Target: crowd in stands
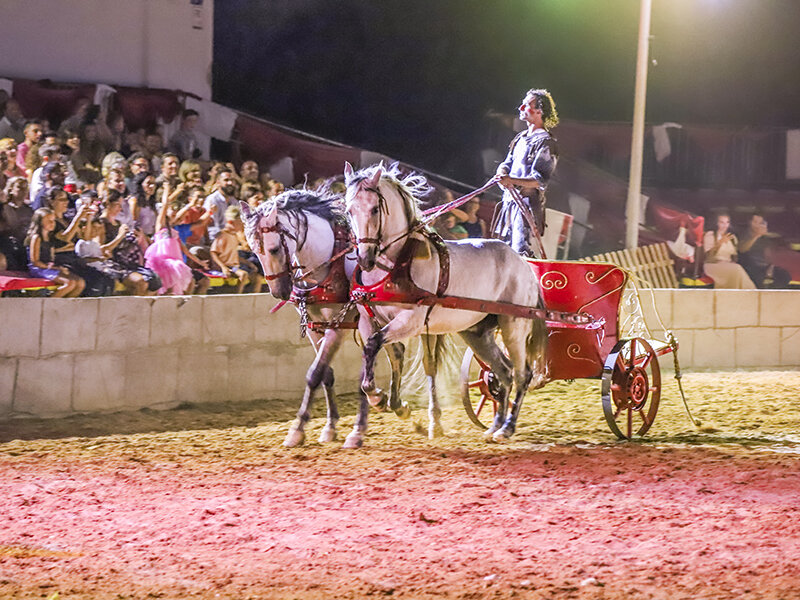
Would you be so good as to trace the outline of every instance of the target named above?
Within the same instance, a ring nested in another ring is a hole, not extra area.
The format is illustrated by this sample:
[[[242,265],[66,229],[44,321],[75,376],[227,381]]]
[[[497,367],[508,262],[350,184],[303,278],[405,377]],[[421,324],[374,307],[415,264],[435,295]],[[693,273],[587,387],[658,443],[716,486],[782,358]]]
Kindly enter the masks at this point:
[[[59,123],[26,119],[13,97],[5,102],[0,120],[0,275],[9,271],[48,282],[53,297],[99,296],[120,293],[140,295],[206,293],[212,284],[225,283],[238,293],[260,291],[265,283],[259,262],[247,245],[239,215],[239,199],[254,207],[283,191],[283,184],[264,173],[255,161],[248,160],[239,165],[202,159],[195,131],[199,114],[192,110],[182,111],[179,130],[166,141],[159,129],[129,131],[121,114],[107,112],[81,97],[72,114]],[[790,274],[773,263],[774,239],[761,215],[753,215],[739,238],[730,231],[730,216],[720,213],[702,241],[705,271],[718,288],[789,288]],[[478,215],[481,203],[479,196],[439,217],[434,226],[445,240],[489,237],[489,224]],[[453,194],[446,192],[443,202],[451,202]]]
[[[24,120],[16,100],[7,100],[0,123],[0,270],[48,281],[54,297],[100,296],[121,293],[140,295],[205,293],[213,281],[226,282],[237,292],[259,292],[264,283],[259,262],[247,245],[239,215],[239,199],[254,207],[283,191],[283,185],[263,173],[255,161],[246,161],[237,169],[233,164],[201,160],[194,132],[198,114],[190,109],[182,112],[180,129],[166,141],[158,130],[128,132],[120,115],[103,113],[87,99],[80,99],[74,113],[57,126],[44,120]]]

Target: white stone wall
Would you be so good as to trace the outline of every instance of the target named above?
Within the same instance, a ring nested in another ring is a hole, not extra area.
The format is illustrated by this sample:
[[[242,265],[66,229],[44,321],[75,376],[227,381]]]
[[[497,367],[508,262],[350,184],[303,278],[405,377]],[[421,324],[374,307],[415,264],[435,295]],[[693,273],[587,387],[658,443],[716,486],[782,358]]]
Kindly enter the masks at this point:
[[[662,289],[654,291],[656,305],[664,324],[671,328],[680,344],[679,356],[682,368],[773,368],[800,367],[800,291],[778,290],[723,290]],[[657,328],[648,292],[641,292],[647,324],[653,329]]]
[[[0,298],[0,418],[21,415],[57,416],[80,412],[98,412],[142,407],[165,408],[184,402],[237,401],[302,395],[306,370],[313,359],[312,346],[298,335],[298,315],[291,305],[269,315],[275,301],[268,295],[227,295],[202,297],[152,298],[126,297],[75,299]],[[800,367],[800,291],[655,290],[654,297],[660,316],[679,340],[681,365],[683,369]],[[361,359],[360,349],[350,340],[344,344],[334,362],[338,391],[356,391]],[[648,324],[655,332],[657,326],[648,292],[640,293]],[[385,362],[381,359],[379,377],[387,377]],[[672,363],[670,356],[662,358],[662,365],[669,368]]]
[[[74,299],[0,298],[0,418],[16,415],[60,416],[76,412],[112,411],[127,408],[166,408],[185,402],[264,399],[296,395],[299,399],[304,387],[305,373],[314,356],[309,341],[299,337],[299,318],[291,304],[274,314],[268,313],[276,301],[267,295],[221,295],[217,296],[156,298],[128,297]],[[351,341],[344,343],[334,362],[338,390],[355,392],[361,363],[360,349]]]

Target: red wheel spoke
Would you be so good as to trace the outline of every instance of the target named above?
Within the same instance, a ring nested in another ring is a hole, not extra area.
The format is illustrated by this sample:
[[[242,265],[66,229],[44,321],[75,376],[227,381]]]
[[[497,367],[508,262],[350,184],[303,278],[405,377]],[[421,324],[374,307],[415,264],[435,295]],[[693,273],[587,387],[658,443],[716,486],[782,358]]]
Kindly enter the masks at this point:
[[[643,421],[648,427],[652,424],[647,414],[643,411],[638,411],[639,415]]]
[[[479,416],[486,402],[488,396],[486,394],[482,395],[478,404],[475,411],[476,416]]]
[[[653,357],[653,355],[649,353],[646,353],[642,362],[639,366],[644,369],[647,368],[651,361]]]
[[[633,368],[636,363],[637,348],[636,343],[636,338],[632,338],[630,346],[630,351],[629,362],[628,364],[629,368]]]
[[[480,386],[484,385],[485,382],[481,379],[474,381],[468,383],[468,387],[471,388],[480,388]]]
[[[627,416],[627,435],[628,439],[632,439],[632,429],[633,413],[632,409],[628,409]]]
[[[623,407],[622,405],[618,405],[616,410],[614,414],[614,418],[616,421],[621,412]]]

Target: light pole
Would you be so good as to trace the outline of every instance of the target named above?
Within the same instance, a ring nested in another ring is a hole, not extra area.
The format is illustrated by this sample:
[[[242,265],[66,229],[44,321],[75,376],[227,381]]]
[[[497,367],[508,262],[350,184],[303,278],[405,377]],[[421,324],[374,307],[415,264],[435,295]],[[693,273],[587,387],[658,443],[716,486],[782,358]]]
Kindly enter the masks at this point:
[[[651,11],[652,0],[641,0],[640,20],[635,85],[634,108],[628,193],[626,205],[626,248],[635,248],[638,244],[638,232],[639,226],[644,135],[646,94],[649,53],[649,46]]]

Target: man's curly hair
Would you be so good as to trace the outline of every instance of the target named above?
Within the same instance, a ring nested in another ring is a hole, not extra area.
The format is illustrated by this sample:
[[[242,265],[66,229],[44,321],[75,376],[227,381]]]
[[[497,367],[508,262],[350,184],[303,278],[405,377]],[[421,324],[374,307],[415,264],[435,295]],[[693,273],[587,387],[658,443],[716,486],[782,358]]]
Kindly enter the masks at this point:
[[[525,96],[531,95],[536,98],[535,108],[543,110],[543,124],[545,129],[549,130],[557,126],[559,122],[559,118],[553,98],[549,91],[545,89],[529,89]]]

